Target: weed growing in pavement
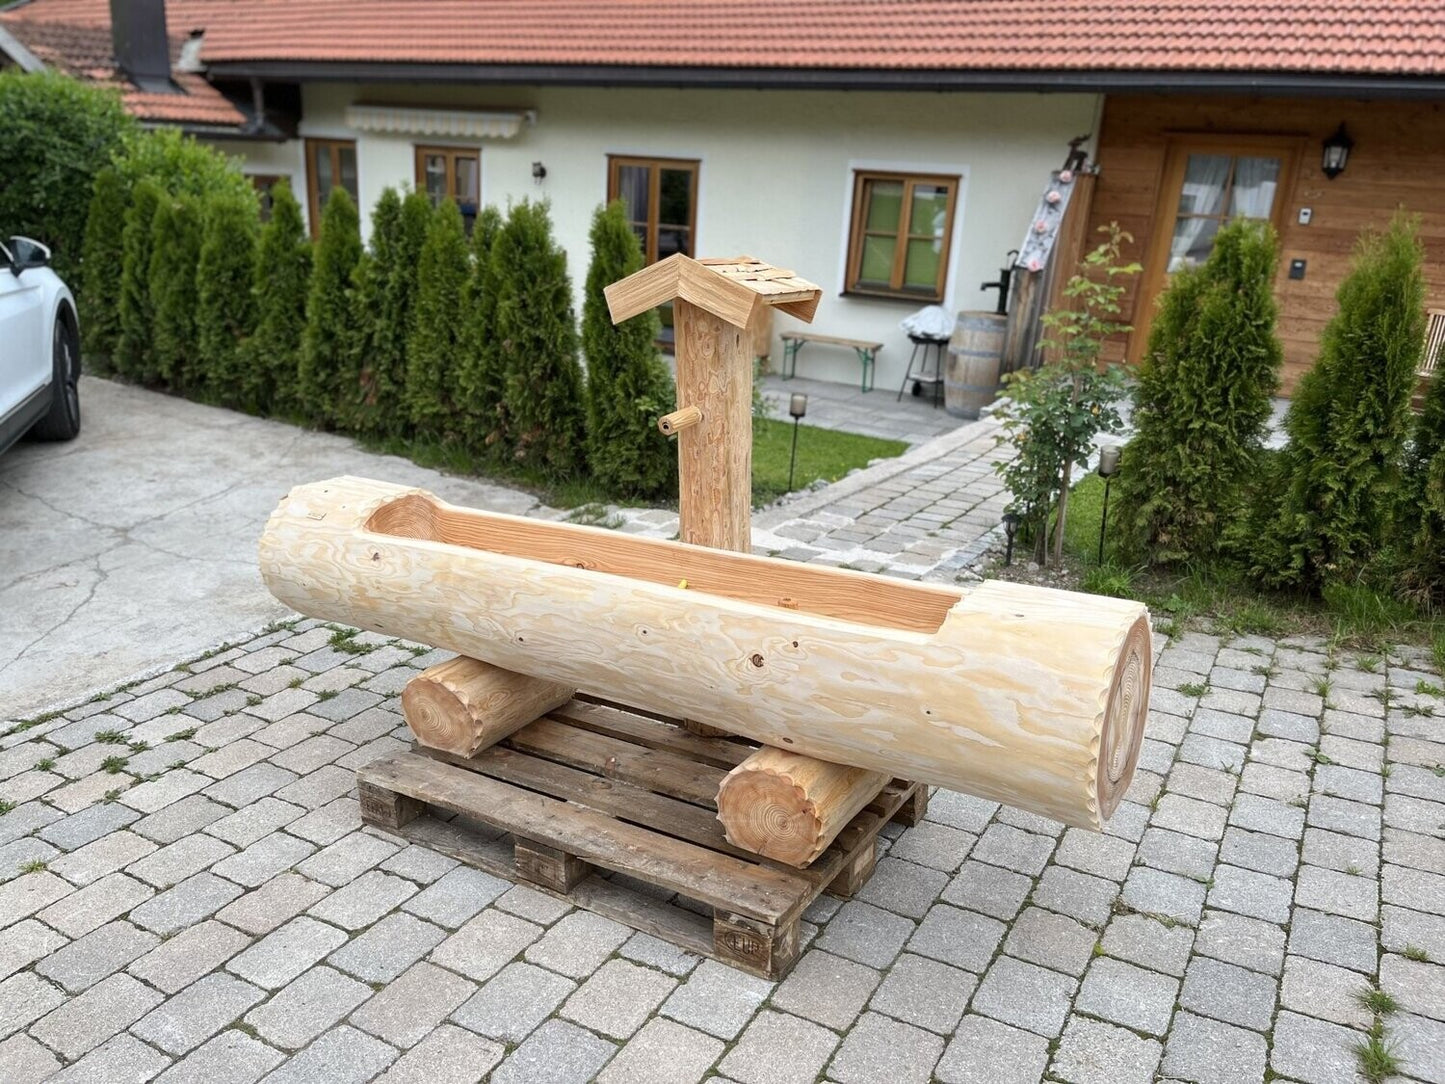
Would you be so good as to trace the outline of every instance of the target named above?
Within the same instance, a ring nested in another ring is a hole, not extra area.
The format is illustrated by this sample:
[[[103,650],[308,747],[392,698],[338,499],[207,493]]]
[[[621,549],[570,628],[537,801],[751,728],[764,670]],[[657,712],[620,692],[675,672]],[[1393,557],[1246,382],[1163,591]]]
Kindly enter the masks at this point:
[[[106,744],[123,744],[126,740],[121,732],[113,729],[107,729],[98,732],[94,735],[94,739],[97,743]]]
[[[361,655],[368,654],[375,649],[376,645],[355,642],[355,637],[359,635],[361,630],[347,628],[335,625],[327,625],[332,632],[327,645],[338,652],[354,655]]]
[[[34,768],[40,771],[48,771],[54,767],[55,761],[54,757],[45,757],[35,763]]]
[[[1408,959],[1415,962],[1430,962],[1430,958],[1425,949],[1415,945],[1408,945],[1402,950],[1402,954]]]
[[[1180,685],[1178,691],[1184,695],[1190,697],[1200,697],[1204,695],[1208,688],[1207,684],[1195,682],[1191,682]]]
[[[125,768],[128,762],[128,758],[121,756],[111,756],[106,758],[101,764],[101,768],[109,774],[117,774]]]
[[[1363,989],[1357,992],[1356,998],[1359,1004],[1374,1015],[1384,1017],[1395,1013],[1399,1008],[1398,1003],[1394,997],[1386,991],[1375,989]]]
[[[22,864],[19,868],[21,873],[35,873],[47,870],[48,866],[47,861],[39,859],[33,859]]]
[[[1398,1058],[1394,1052],[1393,1045],[1386,1042],[1384,1025],[1377,1019],[1366,1039],[1355,1042],[1354,1049],[1359,1063],[1361,1075],[1372,1084],[1381,1084],[1386,1079],[1399,1073],[1401,1066]]]

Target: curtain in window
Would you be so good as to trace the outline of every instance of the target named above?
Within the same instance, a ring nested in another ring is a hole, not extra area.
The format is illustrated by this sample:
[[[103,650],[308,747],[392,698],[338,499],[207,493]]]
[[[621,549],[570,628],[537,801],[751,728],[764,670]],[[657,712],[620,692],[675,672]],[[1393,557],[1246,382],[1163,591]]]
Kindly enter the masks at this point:
[[[1236,159],[1234,181],[1231,192],[1230,207],[1231,217],[1242,217],[1252,219],[1269,219],[1273,205],[1281,163],[1276,158],[1258,157],[1241,157]]]
[[[1218,226],[1218,219],[1214,217],[1220,213],[1230,172],[1231,158],[1226,155],[1209,155],[1191,154],[1188,159],[1171,246],[1168,267],[1170,273],[1201,262],[1212,246],[1212,237]]]

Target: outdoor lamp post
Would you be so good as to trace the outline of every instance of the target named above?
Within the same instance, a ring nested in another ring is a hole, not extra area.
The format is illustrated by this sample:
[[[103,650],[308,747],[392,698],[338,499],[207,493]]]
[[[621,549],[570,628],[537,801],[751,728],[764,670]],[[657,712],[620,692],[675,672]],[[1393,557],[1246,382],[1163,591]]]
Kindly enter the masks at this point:
[[[792,440],[788,489],[791,493],[793,487],[797,445],[800,421],[805,416],[807,407],[807,395],[802,393],[793,393],[790,398],[789,412],[794,421],[794,428]]]
[[[1343,121],[1335,133],[1324,141],[1321,171],[1331,181],[1345,170],[1354,142],[1347,133]]]
[[[1004,513],[1002,520],[1006,536],[1006,544],[1005,567],[1011,565],[1015,537],[1020,523],[1020,518],[1018,514],[1012,512]]]
[[[1105,484],[1098,550],[1098,563],[1103,564],[1104,542],[1107,520],[1109,492],[1112,476],[1117,472],[1120,456],[1120,449],[1118,445],[1106,445],[1100,448],[1097,472],[1105,480]]]

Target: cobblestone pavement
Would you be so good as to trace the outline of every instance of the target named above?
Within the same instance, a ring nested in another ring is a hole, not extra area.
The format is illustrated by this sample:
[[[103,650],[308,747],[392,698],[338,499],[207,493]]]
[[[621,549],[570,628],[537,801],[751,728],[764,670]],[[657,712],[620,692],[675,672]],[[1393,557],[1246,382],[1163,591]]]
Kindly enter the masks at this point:
[[[1445,804],[1442,678],[1415,649],[1376,658],[1329,655],[1320,641],[1188,635],[1161,648],[1141,771],[1106,834],[1095,835],[954,793],[936,792],[923,825],[888,831],[876,875],[851,903],[822,899],[805,916],[806,953],[781,984],[754,979],[358,824],[354,769],[403,746],[397,696],[408,677],[444,654],[363,634],[349,638],[301,621],[57,715],[7,728],[0,749],[0,1081],[476,1081],[815,1081],[850,1084],[1185,1081],[1226,1084],[1272,1079],[1321,1084],[1357,1081],[1355,1048],[1377,1023],[1409,1080],[1445,1083]]]
[[[864,394],[857,385],[802,378],[785,379],[776,375],[768,375],[761,382],[762,395],[772,408],[772,417],[789,421],[788,405],[792,393],[802,393],[808,396],[805,424],[901,441],[915,445],[952,431],[967,422],[933,405],[933,399],[904,394],[901,400],[895,398],[898,390],[879,387]]]

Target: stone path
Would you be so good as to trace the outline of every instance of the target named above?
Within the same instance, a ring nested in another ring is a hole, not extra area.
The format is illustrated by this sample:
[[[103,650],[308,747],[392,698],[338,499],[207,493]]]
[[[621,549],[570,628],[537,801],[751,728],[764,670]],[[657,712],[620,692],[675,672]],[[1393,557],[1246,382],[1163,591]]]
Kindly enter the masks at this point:
[[[806,913],[804,957],[782,984],[751,978],[358,824],[354,769],[403,746],[397,696],[407,679],[443,653],[298,621],[145,682],[5,730],[0,749],[0,1081],[146,1081],[655,1081],[1020,1082],[1239,1084],[1268,1079],[1324,1084],[1359,1081],[1355,1049],[1376,1025],[1410,1081],[1445,1083],[1445,680],[1416,649],[1377,658],[1330,655],[1319,640],[1188,636],[1159,648],[1153,708],[1139,774],[1106,834],[1095,835],[958,794],[937,792],[924,825],[889,829],[877,874],[854,902],[820,901]]]
[[[762,396],[772,407],[772,417],[790,422],[789,403],[792,393],[802,393],[808,396],[805,424],[901,441],[915,445],[952,431],[966,422],[948,414],[928,398],[916,398],[906,393],[896,400],[897,388],[877,388],[864,394],[857,385],[800,378],[786,379],[770,374],[761,383]]]

